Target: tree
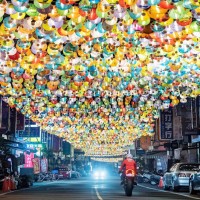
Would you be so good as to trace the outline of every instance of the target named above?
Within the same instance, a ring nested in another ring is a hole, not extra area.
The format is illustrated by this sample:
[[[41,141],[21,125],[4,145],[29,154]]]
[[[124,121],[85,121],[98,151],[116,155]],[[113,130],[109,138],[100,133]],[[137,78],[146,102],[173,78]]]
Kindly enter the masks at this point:
[[[53,157],[53,150],[52,149],[48,149],[45,147],[40,151],[42,152],[44,157],[51,158]]]

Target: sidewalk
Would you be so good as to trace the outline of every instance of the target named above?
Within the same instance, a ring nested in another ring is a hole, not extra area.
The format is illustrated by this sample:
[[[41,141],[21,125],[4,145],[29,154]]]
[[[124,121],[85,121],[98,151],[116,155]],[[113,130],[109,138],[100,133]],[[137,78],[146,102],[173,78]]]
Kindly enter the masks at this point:
[[[37,187],[50,184],[55,182],[57,181],[44,181],[42,182],[35,182],[34,181],[33,186],[28,187],[15,190],[11,190],[7,192],[3,192],[1,188],[0,190],[0,196],[4,195],[5,194],[11,193],[16,191],[25,190]]]
[[[151,188],[162,190],[163,190],[165,189],[161,188],[157,185],[152,185],[149,183],[138,183],[138,185],[139,185]]]

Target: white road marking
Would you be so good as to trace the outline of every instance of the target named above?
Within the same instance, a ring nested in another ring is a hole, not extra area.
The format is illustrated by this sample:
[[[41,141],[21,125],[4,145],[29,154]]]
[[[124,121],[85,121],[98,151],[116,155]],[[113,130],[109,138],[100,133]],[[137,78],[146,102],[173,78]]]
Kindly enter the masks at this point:
[[[200,200],[200,198],[191,196],[189,195],[179,193],[168,191],[158,189],[145,186],[138,184],[138,186],[149,189],[162,192],[174,194],[181,196],[188,197],[192,199],[195,199]]]
[[[96,187],[95,188],[96,194],[99,200],[103,200],[103,199],[100,195]]]

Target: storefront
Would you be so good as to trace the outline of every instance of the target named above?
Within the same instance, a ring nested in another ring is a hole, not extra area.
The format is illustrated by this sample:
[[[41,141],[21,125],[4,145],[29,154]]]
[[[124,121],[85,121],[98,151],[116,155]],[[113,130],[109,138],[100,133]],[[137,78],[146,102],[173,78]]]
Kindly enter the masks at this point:
[[[155,172],[162,171],[164,172],[167,171],[167,163],[168,159],[167,155],[167,151],[159,152],[151,151],[153,152],[149,152],[144,155],[145,160],[146,168],[151,171],[157,171]]]
[[[3,174],[6,172],[10,173],[18,170],[18,165],[22,164],[23,162],[23,157],[21,156],[23,152],[25,149],[22,143],[17,142],[9,140],[3,139],[2,144],[2,146],[0,154],[0,175],[1,173]]]

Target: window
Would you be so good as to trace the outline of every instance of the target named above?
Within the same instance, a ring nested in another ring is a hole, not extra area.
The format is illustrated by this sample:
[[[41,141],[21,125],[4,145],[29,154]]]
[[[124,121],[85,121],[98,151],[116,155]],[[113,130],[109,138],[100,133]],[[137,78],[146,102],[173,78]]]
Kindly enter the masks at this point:
[[[198,164],[182,164],[179,166],[179,170],[184,171],[196,171],[200,169],[200,165]]]
[[[177,166],[177,164],[175,164],[170,168],[170,172],[176,171],[175,170]]]

